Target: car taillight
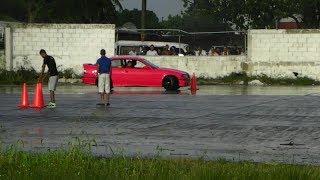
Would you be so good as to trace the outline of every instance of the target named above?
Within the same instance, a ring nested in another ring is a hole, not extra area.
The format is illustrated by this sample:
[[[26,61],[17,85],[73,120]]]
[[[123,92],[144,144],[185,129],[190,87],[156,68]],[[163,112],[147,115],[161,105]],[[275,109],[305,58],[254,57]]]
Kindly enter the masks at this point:
[[[189,74],[183,74],[182,77],[186,79],[189,79],[190,78]]]

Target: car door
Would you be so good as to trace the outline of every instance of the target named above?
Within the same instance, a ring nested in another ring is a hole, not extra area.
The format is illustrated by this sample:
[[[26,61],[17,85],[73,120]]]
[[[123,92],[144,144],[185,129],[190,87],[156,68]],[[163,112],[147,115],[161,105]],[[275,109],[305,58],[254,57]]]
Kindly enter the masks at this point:
[[[155,72],[156,70],[149,66],[145,64],[141,61],[138,59],[132,59],[137,62],[135,66],[133,67],[126,67],[125,70],[126,75],[127,79],[127,82],[129,86],[146,86],[144,87],[153,86],[158,86],[159,83],[157,83],[154,81],[156,73]]]
[[[127,73],[125,73],[125,61],[121,59],[113,59],[112,62],[112,66],[111,77],[113,85],[113,86],[118,87],[128,86],[127,81]]]

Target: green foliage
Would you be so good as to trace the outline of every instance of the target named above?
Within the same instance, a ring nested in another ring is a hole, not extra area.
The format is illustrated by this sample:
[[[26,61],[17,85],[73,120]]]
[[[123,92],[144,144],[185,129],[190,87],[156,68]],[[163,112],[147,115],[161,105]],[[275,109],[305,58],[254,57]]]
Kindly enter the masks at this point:
[[[74,72],[73,68],[66,68],[68,69],[64,69],[64,70],[59,72],[59,77],[67,79],[80,78],[81,78],[81,76]]]
[[[22,67],[15,71],[0,70],[0,84],[13,84],[20,85],[24,82],[28,83],[33,84],[37,82],[38,75],[36,71],[33,69],[26,69]]]
[[[214,11],[214,7],[212,3],[208,0],[201,0],[197,1],[186,1],[186,4],[187,10],[180,15],[173,16],[169,15],[167,20],[161,22],[161,23],[164,28],[173,29],[181,29],[187,31],[193,32],[202,31],[224,31],[231,30],[230,26],[221,18],[218,18],[218,14]]]
[[[10,150],[0,153],[0,173],[1,179],[235,179],[239,180],[256,179],[272,180],[277,179],[285,180],[298,179],[304,180],[305,179],[311,180],[320,178],[320,168],[316,166],[288,165],[282,164],[261,164],[246,162],[235,163],[222,160],[216,162],[212,161],[185,159],[163,159],[159,157],[151,159],[136,157],[132,157],[116,156],[108,158],[95,157],[88,153],[83,151],[78,147],[73,147],[66,151],[53,151],[39,154],[22,152],[12,148]]]
[[[116,8],[123,9],[119,0],[53,0],[2,0],[0,8],[0,17],[11,17],[19,21],[33,23],[31,22],[50,23],[114,23],[116,16]]]
[[[141,10],[136,9],[130,10],[125,9],[125,10],[122,11],[117,13],[117,19],[116,24],[117,26],[121,26],[126,23],[129,22],[133,23],[137,28],[141,28]],[[146,16],[146,28],[160,28],[159,20],[157,16],[153,11],[148,11],[147,9]]]
[[[319,21],[316,16],[319,15],[320,9],[320,0],[196,0],[182,0],[188,9],[186,12],[189,14],[191,10],[198,9],[203,10],[210,9],[214,15],[214,19],[219,19],[223,23],[227,23],[231,26],[235,25],[238,29],[259,28],[275,28],[276,22],[283,18],[290,17],[298,21],[295,15],[302,15],[303,27],[306,28],[319,28]]]
[[[16,85],[20,85],[25,82],[29,84],[36,84],[39,76],[39,73],[36,72],[35,69],[31,68],[32,69],[27,69],[23,67],[20,67],[18,70],[14,71],[0,70],[0,84],[11,85],[11,84]],[[76,78],[77,79],[81,78],[81,76],[75,73],[73,69],[71,68],[69,68],[59,72],[59,77],[61,78],[72,79]],[[45,76],[45,79],[43,79],[44,82],[48,82],[48,80],[49,76]]]

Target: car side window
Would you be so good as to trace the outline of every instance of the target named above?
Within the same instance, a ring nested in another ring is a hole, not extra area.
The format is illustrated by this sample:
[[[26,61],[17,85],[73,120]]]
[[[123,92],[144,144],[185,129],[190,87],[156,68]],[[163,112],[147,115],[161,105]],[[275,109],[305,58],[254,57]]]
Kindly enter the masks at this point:
[[[139,61],[138,60],[135,66],[137,68],[142,68],[146,66],[146,65]]]
[[[122,60],[112,60],[112,64],[111,62],[112,67],[114,67],[121,68],[122,66]]]

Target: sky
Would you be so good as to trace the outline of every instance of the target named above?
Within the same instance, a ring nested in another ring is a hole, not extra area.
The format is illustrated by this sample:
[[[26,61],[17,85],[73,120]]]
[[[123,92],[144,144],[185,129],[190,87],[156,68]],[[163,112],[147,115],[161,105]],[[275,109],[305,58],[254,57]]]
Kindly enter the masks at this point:
[[[147,0],[147,10],[150,10],[155,12],[160,20],[163,18],[165,19],[167,17],[171,14],[172,15],[176,15],[182,13],[180,12],[184,10],[183,4],[181,0]],[[131,10],[136,8],[141,10],[141,4],[142,0],[120,0],[121,4],[122,4],[123,8]]]

